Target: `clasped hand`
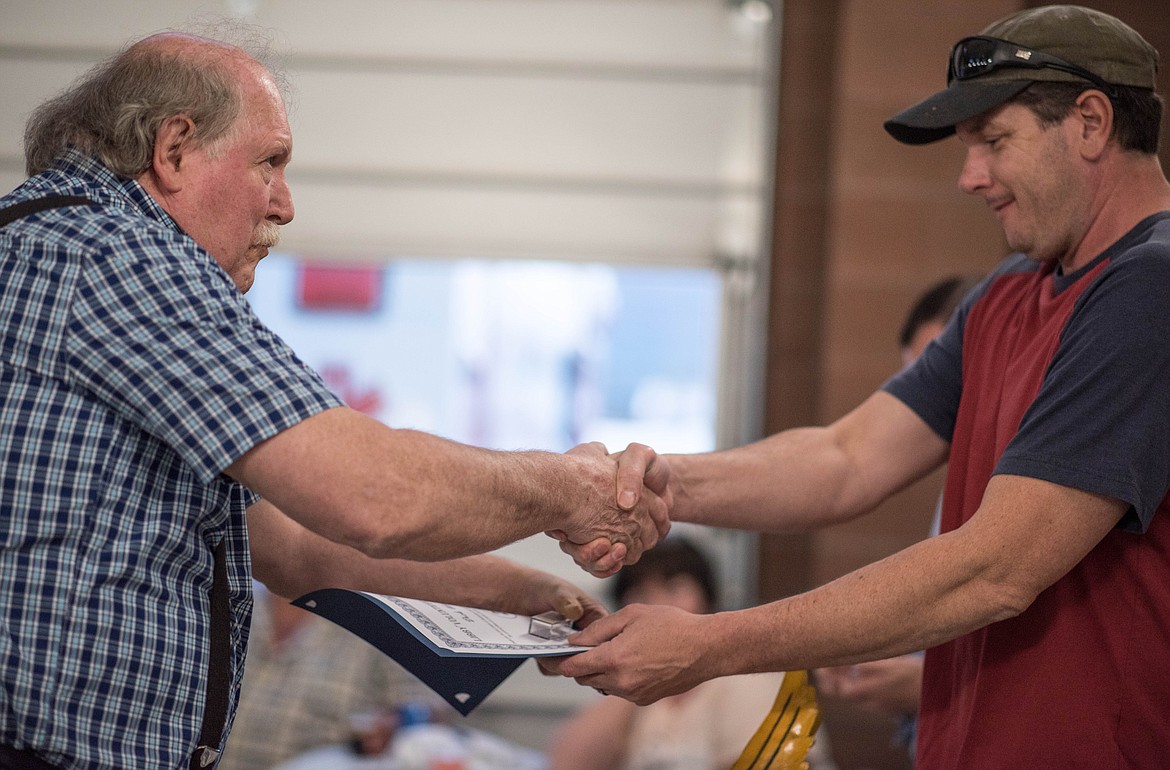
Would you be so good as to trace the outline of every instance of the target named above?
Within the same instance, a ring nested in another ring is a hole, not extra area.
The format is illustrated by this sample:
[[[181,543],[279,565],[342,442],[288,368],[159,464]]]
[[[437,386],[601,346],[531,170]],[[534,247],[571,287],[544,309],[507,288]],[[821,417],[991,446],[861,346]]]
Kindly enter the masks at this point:
[[[615,573],[624,565],[637,562],[643,551],[654,546],[670,529],[669,513],[672,501],[669,485],[670,470],[667,461],[645,445],[632,443],[624,451],[612,454],[598,441],[576,446],[565,454],[581,459],[590,477],[595,494],[583,503],[571,518],[571,524],[564,529],[552,530],[546,533],[560,542],[560,547],[581,567],[596,577],[606,577]]]

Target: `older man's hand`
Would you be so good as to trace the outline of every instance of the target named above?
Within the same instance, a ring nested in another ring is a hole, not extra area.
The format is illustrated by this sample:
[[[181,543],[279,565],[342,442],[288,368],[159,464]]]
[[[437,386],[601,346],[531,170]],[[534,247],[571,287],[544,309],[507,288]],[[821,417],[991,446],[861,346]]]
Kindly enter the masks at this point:
[[[562,549],[581,567],[597,577],[611,576],[624,565],[636,562],[644,550],[654,546],[670,529],[669,464],[650,448],[640,444],[632,444],[624,451],[610,455],[602,444],[593,442],[576,446],[566,454],[581,459],[584,472],[589,474],[595,494],[581,505],[567,527],[546,533],[558,540]]]

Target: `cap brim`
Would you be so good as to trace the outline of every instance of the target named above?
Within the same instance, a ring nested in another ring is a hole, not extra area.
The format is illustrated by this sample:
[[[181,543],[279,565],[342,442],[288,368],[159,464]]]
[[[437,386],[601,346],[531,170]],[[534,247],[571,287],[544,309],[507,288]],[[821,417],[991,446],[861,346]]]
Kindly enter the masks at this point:
[[[943,139],[954,134],[956,124],[979,115],[1007,101],[1028,87],[1032,81],[1011,80],[1002,81],[967,80],[952,82],[948,88],[905,110],[886,121],[883,128],[897,141],[913,145],[925,144]]]

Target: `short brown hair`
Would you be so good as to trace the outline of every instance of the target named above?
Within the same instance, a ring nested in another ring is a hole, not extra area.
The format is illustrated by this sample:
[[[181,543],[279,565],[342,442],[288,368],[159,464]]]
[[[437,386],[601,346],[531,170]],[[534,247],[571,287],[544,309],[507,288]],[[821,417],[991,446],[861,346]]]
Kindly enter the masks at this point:
[[[1158,152],[1160,126],[1163,110],[1163,98],[1150,89],[1117,86],[1111,101],[1114,107],[1113,136],[1124,150],[1153,155]],[[1042,126],[1051,126],[1061,121],[1071,113],[1080,94],[1093,88],[1082,83],[1064,82],[1034,82],[1014,98],[1013,102],[1029,108],[1037,117]]]

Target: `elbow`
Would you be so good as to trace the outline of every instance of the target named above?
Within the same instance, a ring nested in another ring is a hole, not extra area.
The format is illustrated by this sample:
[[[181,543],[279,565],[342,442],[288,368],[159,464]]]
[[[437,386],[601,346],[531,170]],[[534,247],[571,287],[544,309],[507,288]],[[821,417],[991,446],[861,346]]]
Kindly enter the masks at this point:
[[[834,487],[835,492],[825,498],[825,509],[819,521],[825,524],[838,524],[851,521],[876,509],[886,498],[887,492],[850,483],[856,479],[844,479]]]
[[[417,515],[407,507],[388,511],[375,506],[361,511],[351,510],[347,516],[335,519],[337,525],[319,533],[335,542],[349,547],[370,558],[377,559],[393,559],[430,560],[443,557],[428,553],[427,544],[433,545],[436,539],[435,526],[426,524],[425,517]]]
[[[450,545],[451,536],[447,531],[446,516],[440,515],[440,508],[417,495],[388,493],[383,489],[368,491],[352,490],[348,495],[313,496],[305,495],[294,499],[278,501],[285,514],[319,537],[353,550],[366,557],[376,559],[396,558],[427,561],[450,557],[443,545]]]
[[[425,561],[440,558],[426,552],[424,533],[409,528],[397,527],[381,527],[362,532],[351,536],[343,543],[372,559],[403,559]]]
[[[989,591],[990,599],[987,605],[989,610],[987,624],[1016,617],[1024,613],[1032,604],[1038,596],[1041,590],[1023,582],[1006,580],[994,583]]]
[[[1001,599],[995,606],[995,614],[991,622],[1010,619],[1020,615],[1028,609],[1035,597],[1027,597],[1018,592],[1004,592]]]

